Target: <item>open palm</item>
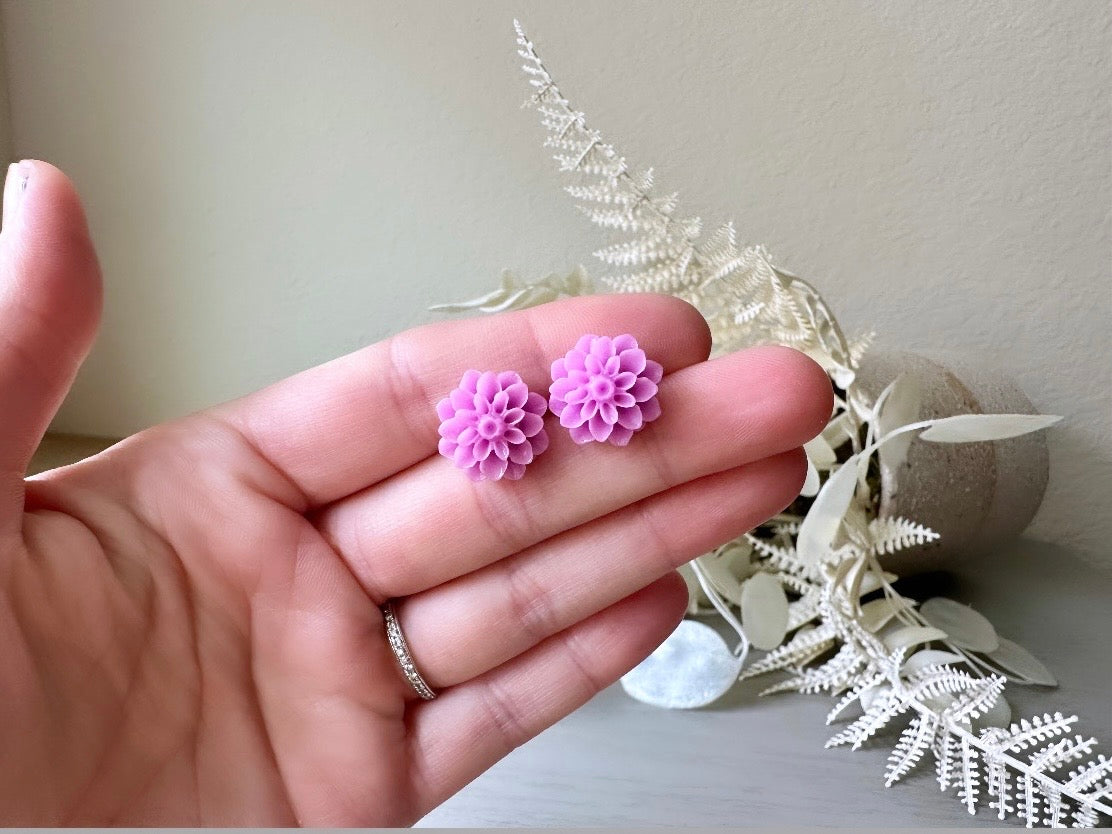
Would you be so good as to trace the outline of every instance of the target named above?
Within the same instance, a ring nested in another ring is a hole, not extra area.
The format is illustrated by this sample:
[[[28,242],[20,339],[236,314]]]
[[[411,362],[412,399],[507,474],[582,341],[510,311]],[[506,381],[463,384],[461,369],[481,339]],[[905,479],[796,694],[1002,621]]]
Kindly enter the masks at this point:
[[[510,751],[589,699],[642,659],[673,629],[684,611],[686,591],[674,568],[790,504],[805,477],[801,444],[821,430],[831,411],[831,390],[823,370],[797,351],[769,346],[708,361],[708,329],[691,306],[663,296],[608,296],[555,303],[521,313],[422,327],[288,379],[249,397],[142,432],[79,464],[24,479],[28,461],[93,340],[100,306],[99,272],[77,196],[63,174],[43,162],[13,167],[5,192],[0,254],[0,398],[6,419],[0,445],[0,728],[0,821],[6,824],[230,824],[395,825],[412,823]],[[544,390],[549,364],[586,332],[632,333],[666,371],[659,393],[664,415],[623,448],[574,442],[550,422],[552,445],[519,482],[473,483],[438,455],[435,406],[468,368],[518,371],[534,390]],[[439,698],[422,702],[402,676],[385,639],[380,604],[398,597],[397,609],[416,662]]]

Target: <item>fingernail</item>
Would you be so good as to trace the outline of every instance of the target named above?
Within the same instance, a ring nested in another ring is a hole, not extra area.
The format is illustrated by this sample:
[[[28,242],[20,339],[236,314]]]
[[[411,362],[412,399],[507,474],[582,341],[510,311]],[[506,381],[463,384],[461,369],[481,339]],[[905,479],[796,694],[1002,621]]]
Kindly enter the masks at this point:
[[[2,219],[3,227],[6,228],[11,220],[16,216],[18,209],[28,185],[32,169],[32,164],[25,160],[8,166],[3,195],[3,212]]]

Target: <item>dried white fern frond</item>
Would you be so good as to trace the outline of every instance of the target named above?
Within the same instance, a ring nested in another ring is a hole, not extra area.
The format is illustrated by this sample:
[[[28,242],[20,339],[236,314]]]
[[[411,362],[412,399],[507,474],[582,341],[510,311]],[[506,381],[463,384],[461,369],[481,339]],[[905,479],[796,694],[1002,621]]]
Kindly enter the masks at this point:
[[[939,534],[922,525],[900,517],[879,517],[870,521],[868,526],[873,550],[877,555],[891,554],[898,550],[929,543],[940,539]]]
[[[854,353],[818,293],[801,279],[774,266],[764,248],[739,246],[733,223],[726,223],[704,238],[700,218],[679,215],[677,195],[656,193],[652,168],[636,172],[600,132],[588,126],[584,113],[573,108],[556,84],[518,21],[514,21],[518,47],[531,93],[524,105],[537,111],[559,169],[573,180],[564,188],[577,202],[578,208],[597,226],[629,236],[596,251],[596,256],[609,266],[627,270],[605,276],[603,280],[619,292],[669,292],[695,303],[709,320],[718,352],[774,341],[799,347],[833,370],[851,373],[856,364]],[[865,348],[858,342],[857,355]]]

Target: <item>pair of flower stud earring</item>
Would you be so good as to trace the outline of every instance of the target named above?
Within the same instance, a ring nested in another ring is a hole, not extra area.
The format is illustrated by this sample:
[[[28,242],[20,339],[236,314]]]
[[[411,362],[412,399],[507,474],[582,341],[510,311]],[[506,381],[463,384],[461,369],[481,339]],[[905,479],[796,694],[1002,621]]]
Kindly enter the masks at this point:
[[[656,393],[664,370],[660,364],[648,359],[631,334],[613,337],[584,335],[566,355],[552,363],[549,399],[530,391],[517,372],[466,371],[456,389],[436,405],[441,421],[439,451],[475,481],[522,478],[528,465],[549,446],[543,418],[549,407],[576,443],[607,442],[616,446],[627,446],[633,434],[662,413]]]

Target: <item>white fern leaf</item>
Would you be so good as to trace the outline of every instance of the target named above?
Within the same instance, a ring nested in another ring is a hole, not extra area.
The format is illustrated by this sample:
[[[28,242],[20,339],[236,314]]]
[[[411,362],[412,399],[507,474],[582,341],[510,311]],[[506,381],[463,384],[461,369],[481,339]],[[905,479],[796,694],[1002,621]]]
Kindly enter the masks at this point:
[[[997,818],[1002,821],[1015,811],[1012,799],[1010,777],[1006,764],[994,759],[987,763],[986,793],[991,799],[989,807],[997,811]]]
[[[816,651],[826,651],[834,644],[835,628],[826,624],[815,629],[798,633],[788,642],[770,652],[764,657],[750,665],[740,676],[742,680],[775,671],[791,668],[805,662],[804,658],[811,658]]]
[[[860,701],[864,693],[881,683],[887,676],[882,672],[876,672],[872,676],[866,677],[856,685],[837,702],[827,715],[826,724],[830,725],[851,705],[855,702]]]
[[[1023,815],[1027,828],[1034,827],[1039,821],[1041,798],[1034,781],[1034,777],[1024,774],[1017,779],[1018,795],[1018,810]]]
[[[1049,773],[1069,763],[1083,758],[1091,753],[1097,742],[1095,738],[1087,738],[1077,735],[1073,739],[1063,738],[1042,748],[1030,756],[1031,769],[1037,772]]]
[[[956,767],[956,747],[953,736],[946,731],[938,735],[935,749],[933,750],[936,760],[936,772],[937,780],[940,786],[940,790],[945,791],[953,784]]]
[[[940,535],[924,526],[900,517],[880,517],[872,520],[868,527],[873,550],[878,555],[887,555],[906,548],[930,543],[939,539]]]
[[[958,722],[965,720],[973,720],[984,714],[996,701],[1004,690],[1006,679],[1002,676],[992,675],[977,681],[960,695],[946,711],[947,717]]]
[[[938,725],[938,719],[932,714],[918,715],[903,732],[895,748],[888,758],[885,786],[890,787],[917,765],[923,754],[931,745],[934,740]]]
[[[1083,767],[1070,772],[1069,779],[1065,784],[1066,789],[1076,792],[1084,792],[1094,787],[1107,775],[1112,773],[1112,759],[1100,754],[1096,759]]]
[[[1014,723],[1006,730],[1009,737],[1004,748],[1012,752],[1018,752],[1037,744],[1060,736],[1069,731],[1074,723],[1078,720],[1076,715],[1066,717],[1057,712],[1052,715],[1048,713],[1028,719],[1022,719],[1019,723]]]
[[[980,774],[977,764],[977,751],[966,738],[962,738],[960,747],[961,767],[959,777],[958,795],[971,815],[976,814],[976,805],[979,793]]]
[[[1093,828],[1097,826],[1099,822],[1098,814],[1092,804],[1086,803],[1082,803],[1073,813],[1074,827],[1079,828]]]

